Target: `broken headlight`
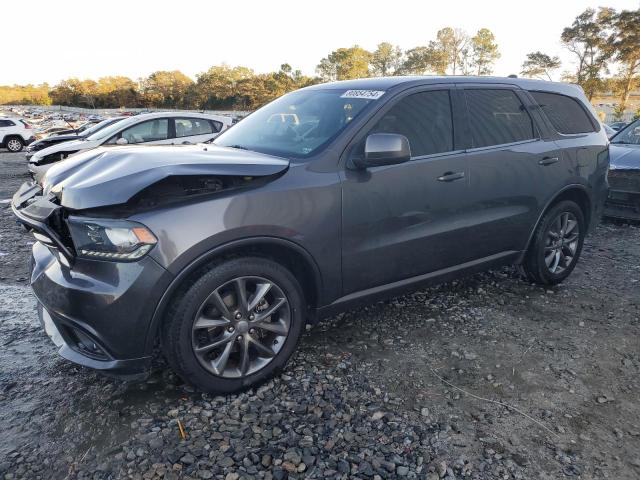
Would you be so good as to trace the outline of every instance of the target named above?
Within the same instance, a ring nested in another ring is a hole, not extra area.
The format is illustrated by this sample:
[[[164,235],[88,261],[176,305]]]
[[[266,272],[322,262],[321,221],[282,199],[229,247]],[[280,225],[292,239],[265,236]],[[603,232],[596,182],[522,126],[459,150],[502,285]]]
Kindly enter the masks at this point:
[[[105,260],[126,261],[136,260],[146,255],[158,241],[151,231],[141,224],[122,220],[111,220],[76,217],[69,217],[67,221],[73,242],[78,256],[86,258]]]

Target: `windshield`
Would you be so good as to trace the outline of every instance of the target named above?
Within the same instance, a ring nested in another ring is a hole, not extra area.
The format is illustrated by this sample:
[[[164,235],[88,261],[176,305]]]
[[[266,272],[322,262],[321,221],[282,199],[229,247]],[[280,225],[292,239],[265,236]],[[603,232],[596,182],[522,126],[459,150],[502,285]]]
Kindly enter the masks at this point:
[[[240,148],[280,156],[305,157],[313,154],[334,138],[369,104],[381,96],[384,92],[364,90],[302,90],[285,95],[265,106],[241,121],[215,139],[213,143],[220,146]]]
[[[118,122],[122,118],[113,119],[112,117],[111,119],[107,119],[102,121],[83,131],[83,136],[89,136],[98,131],[110,125],[110,124]]]
[[[640,145],[640,118],[626,127],[618,132],[611,141],[611,143],[616,144],[631,144]]]

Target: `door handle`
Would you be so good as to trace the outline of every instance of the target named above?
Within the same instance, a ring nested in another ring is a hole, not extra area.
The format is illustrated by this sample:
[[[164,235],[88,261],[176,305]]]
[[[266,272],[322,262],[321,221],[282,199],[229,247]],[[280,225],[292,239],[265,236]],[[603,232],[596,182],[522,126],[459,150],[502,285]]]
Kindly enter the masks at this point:
[[[538,165],[546,166],[557,163],[559,160],[559,158],[557,157],[546,157],[544,158],[538,162],[540,164]]]
[[[438,177],[437,180],[443,182],[451,182],[457,180],[462,179],[466,176],[464,172],[445,172],[442,176]]]

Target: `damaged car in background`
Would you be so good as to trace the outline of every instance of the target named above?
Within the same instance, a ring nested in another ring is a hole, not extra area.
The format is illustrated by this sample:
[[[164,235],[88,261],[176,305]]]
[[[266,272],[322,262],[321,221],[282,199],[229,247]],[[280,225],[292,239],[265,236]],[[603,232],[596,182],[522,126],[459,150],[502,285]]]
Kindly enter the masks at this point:
[[[159,112],[138,115],[125,118],[97,130],[86,136],[80,137],[74,140],[55,144],[35,152],[29,159],[28,169],[34,179],[40,180],[48,169],[54,164],[75,154],[101,146],[109,146],[133,144],[138,145],[173,145],[192,144],[210,141],[233,124],[233,118],[226,116],[201,113],[177,112]]]
[[[84,124],[81,128],[76,131],[72,130],[66,130],[66,133],[62,133],[45,137],[30,144],[26,149],[26,158],[28,162],[35,153],[60,143],[84,139],[97,132],[125,118],[127,118],[122,116],[109,118],[97,123]],[[85,129],[85,125],[89,125]]]
[[[585,236],[602,214],[607,185],[608,140],[581,88],[535,80],[468,77],[389,77],[320,84],[292,92],[259,109],[207,144],[146,147],[121,146],[124,120],[114,126],[122,135],[106,135],[116,145],[81,152],[51,166],[40,182],[27,182],[13,195],[12,210],[21,223],[34,232],[30,282],[37,299],[41,321],[63,357],[92,368],[123,376],[144,376],[159,353],[182,378],[206,392],[230,393],[257,385],[283,369],[298,344],[308,322],[432,283],[514,262],[522,267],[532,281],[549,286],[566,280],[578,262]]]
[[[605,206],[604,214],[608,217],[640,221],[640,118],[621,129],[611,140],[610,149],[610,170],[608,176],[610,190]]]

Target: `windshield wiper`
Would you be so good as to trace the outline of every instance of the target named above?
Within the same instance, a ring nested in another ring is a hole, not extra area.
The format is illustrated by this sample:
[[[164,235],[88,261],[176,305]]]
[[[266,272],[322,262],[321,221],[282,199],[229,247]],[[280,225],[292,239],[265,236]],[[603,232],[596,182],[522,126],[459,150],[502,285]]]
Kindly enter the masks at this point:
[[[243,150],[248,150],[250,149],[246,147],[241,145],[231,145],[227,147],[230,148],[231,148]]]

